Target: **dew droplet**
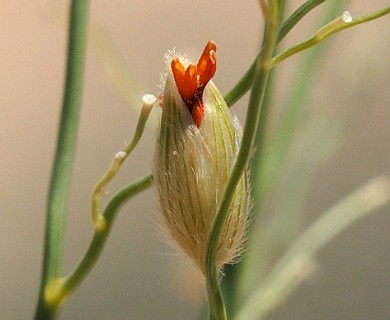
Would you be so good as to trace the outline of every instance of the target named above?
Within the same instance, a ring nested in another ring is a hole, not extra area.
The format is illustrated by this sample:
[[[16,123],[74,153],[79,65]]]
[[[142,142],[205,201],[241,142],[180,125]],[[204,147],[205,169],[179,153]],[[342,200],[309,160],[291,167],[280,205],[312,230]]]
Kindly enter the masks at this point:
[[[344,11],[342,15],[342,19],[345,23],[349,23],[352,22],[353,18],[352,20],[352,16],[350,12],[348,11]]]
[[[144,96],[143,94],[142,100],[144,104],[153,105],[157,99],[153,94],[145,94]]]
[[[116,153],[115,158],[118,161],[123,160],[125,157],[126,159],[127,153],[124,151],[120,151]]]

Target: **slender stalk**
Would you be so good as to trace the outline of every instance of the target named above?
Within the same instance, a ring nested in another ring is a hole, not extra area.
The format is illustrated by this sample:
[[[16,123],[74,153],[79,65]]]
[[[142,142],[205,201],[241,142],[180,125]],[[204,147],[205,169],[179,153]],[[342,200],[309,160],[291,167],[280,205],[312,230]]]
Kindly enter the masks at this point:
[[[286,59],[291,56],[309,48],[321,42],[330,36],[336,33],[345,29],[353,27],[360,24],[372,21],[390,13],[390,7],[382,9],[365,16],[359,18],[353,19],[348,12],[344,12],[344,14],[323,27],[316,32],[313,36],[306,40],[296,45],[289,48],[280,54],[276,56],[272,59],[272,67],[276,66],[280,62]]]
[[[328,0],[309,0],[300,6],[280,27],[278,37],[278,43],[284,38],[301,19],[312,10],[323,3]]]
[[[63,245],[64,223],[66,211],[66,203],[72,167],[74,158],[81,102],[85,57],[87,33],[87,25],[89,4],[89,0],[74,0],[71,2],[70,13],[66,77],[62,109],[61,122],[57,142],[57,146],[52,174],[47,206],[47,214],[42,277],[38,304],[35,317],[36,320],[41,319],[49,320],[56,318],[56,313],[57,305],[49,305],[46,300],[45,295],[45,290],[48,283],[59,275],[62,263],[63,249]]]
[[[125,146],[123,150],[118,152],[113,159],[104,175],[99,180],[94,187],[92,194],[91,206],[92,220],[96,229],[99,230],[106,228],[106,222],[104,217],[100,213],[100,201],[107,185],[115,176],[121,167],[123,163],[128,157],[137,145],[144,131],[146,123],[148,119],[153,106],[156,100],[156,96],[149,94],[143,95],[143,104],[135,132],[130,142]]]
[[[229,208],[238,182],[248,161],[250,154],[252,150],[259,121],[262,104],[270,72],[270,63],[276,44],[280,13],[279,6],[279,1],[270,1],[266,16],[266,26],[261,54],[256,62],[251,94],[247,114],[242,142],[238,156],[229,178],[223,199],[219,207],[208,244],[208,248],[206,260],[206,278],[210,310],[210,319],[217,320],[226,319],[226,312],[219,284],[218,273],[216,266],[216,254],[220,235],[227,217]]]
[[[248,225],[247,234],[252,234],[252,230],[255,223],[255,220],[260,210],[256,210],[261,206],[257,200],[254,192],[256,189],[256,179],[260,170],[261,166],[256,164],[261,162],[268,137],[269,133],[269,123],[271,116],[271,109],[274,92],[274,85],[277,81],[276,69],[270,75],[261,110],[259,123],[254,144],[256,145],[256,152],[251,161],[250,179],[252,188],[252,198],[253,206],[249,213],[251,223]],[[224,281],[222,285],[222,289],[226,296],[226,304],[228,316],[233,316],[237,307],[240,303],[241,296],[238,288],[239,282],[238,282],[242,264],[246,257],[244,254],[239,263],[224,266]],[[281,1],[280,6],[280,16],[282,20],[284,16],[286,5],[285,1]],[[277,48],[274,53],[274,56],[277,52]]]
[[[299,7],[281,26],[278,32],[277,44],[291,31],[291,30],[305,15],[315,8],[327,0],[309,0]],[[225,96],[225,100],[228,106],[232,105],[237,101],[250,89],[254,75],[256,62],[257,62],[261,54],[261,50],[258,55],[250,66],[246,72],[235,86],[235,87],[228,92]]]

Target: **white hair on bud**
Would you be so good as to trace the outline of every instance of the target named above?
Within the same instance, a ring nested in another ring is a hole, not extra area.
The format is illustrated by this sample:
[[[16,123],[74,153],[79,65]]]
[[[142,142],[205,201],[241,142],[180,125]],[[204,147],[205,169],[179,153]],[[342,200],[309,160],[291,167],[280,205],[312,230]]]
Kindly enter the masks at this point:
[[[172,76],[168,75],[166,80],[161,127],[158,135],[154,167],[154,176],[164,223],[170,237],[195,263],[205,274],[207,246],[217,210],[223,196],[232,166],[234,164],[239,147],[242,133],[238,121],[233,119],[227,106],[221,94],[211,81],[206,87],[203,95],[204,117],[199,129],[195,124],[190,112],[179,94]],[[216,261],[219,270],[225,263],[235,263],[242,251],[246,236],[246,230],[248,219],[248,213],[251,207],[250,187],[247,169],[238,183],[219,242]]]
[[[165,71],[160,74],[160,83],[161,84],[157,85],[159,89],[164,90],[165,86],[168,76],[173,76],[171,66],[172,61],[174,57],[178,57],[183,66],[187,68],[190,63],[190,62],[187,56],[182,54],[178,53],[175,48],[172,49],[167,51],[164,56],[165,67]]]

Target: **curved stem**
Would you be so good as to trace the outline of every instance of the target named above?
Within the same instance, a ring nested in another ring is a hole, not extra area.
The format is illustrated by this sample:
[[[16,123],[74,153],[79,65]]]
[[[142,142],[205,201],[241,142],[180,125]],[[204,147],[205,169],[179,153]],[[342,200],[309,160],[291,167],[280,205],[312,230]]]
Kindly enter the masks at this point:
[[[106,222],[106,228],[100,230],[96,229],[90,245],[84,257],[80,263],[70,275],[65,278],[62,287],[63,287],[60,299],[66,298],[81,282],[94,265],[100,255],[110,231],[113,222],[117,213],[121,206],[125,204],[126,202],[139,193],[149,188],[154,177],[150,174],[141,178],[137,181],[126,187],[116,194],[108,204],[103,214],[103,216]]]
[[[87,27],[89,0],[74,0],[71,3],[66,76],[62,109],[61,122],[57,141],[57,145],[48,198],[44,253],[42,276],[39,298],[35,319],[53,319],[56,315],[56,305],[50,305],[45,297],[45,289],[48,283],[59,275],[61,267],[63,252],[63,244],[64,222],[66,211],[66,204],[72,167],[74,158],[81,102],[85,57],[87,33]]]
[[[248,161],[253,145],[259,121],[260,113],[263,100],[271,68],[270,63],[276,45],[280,14],[279,5],[279,1],[270,1],[266,16],[266,26],[261,54],[256,62],[253,82],[241,147],[229,178],[222,202],[220,203],[208,244],[206,260],[206,277],[210,309],[210,319],[217,320],[226,319],[226,314],[219,282],[218,275],[219,271],[216,266],[216,258],[217,248],[221,232],[227,217],[230,205],[238,182]]]
[[[255,71],[255,66],[262,52],[260,51],[258,55],[254,61],[246,72],[235,86],[235,87],[228,92],[225,96],[225,100],[228,106],[232,105],[237,101],[250,89],[254,75]],[[327,0],[309,0],[298,8],[280,27],[278,33],[277,43],[279,43],[291,30],[304,16],[316,7]]]
[[[123,150],[117,153],[106,171],[93,188],[91,206],[92,220],[96,229],[102,231],[106,226],[106,222],[104,216],[101,215],[100,210],[100,201],[107,185],[115,176],[121,167],[123,163],[134,149],[138,143],[144,131],[146,123],[148,119],[153,106],[156,100],[156,97],[150,94],[146,94],[143,98],[143,104],[135,132],[130,142],[125,146]]]
[[[145,190],[151,185],[153,179],[152,175],[147,175],[123,189],[113,197],[107,206],[103,216],[106,222],[106,225],[104,229],[96,229],[93,238],[87,251],[80,263],[67,277],[58,277],[54,279],[47,285],[45,290],[46,296],[51,298],[52,304],[57,308],[61,306],[82,281],[95,264],[103,249],[109,234],[114,219],[120,207],[132,197]]]

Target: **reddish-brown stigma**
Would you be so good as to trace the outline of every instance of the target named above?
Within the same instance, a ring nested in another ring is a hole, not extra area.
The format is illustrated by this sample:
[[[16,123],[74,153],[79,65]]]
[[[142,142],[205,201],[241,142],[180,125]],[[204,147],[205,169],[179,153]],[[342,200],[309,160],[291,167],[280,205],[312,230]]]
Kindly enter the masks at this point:
[[[200,127],[204,114],[203,95],[204,88],[214,75],[216,71],[216,45],[213,41],[209,41],[206,46],[197,64],[191,64],[185,69],[178,57],[174,57],[172,60],[171,66],[173,74],[179,93],[192,115],[194,121],[198,128]]]

